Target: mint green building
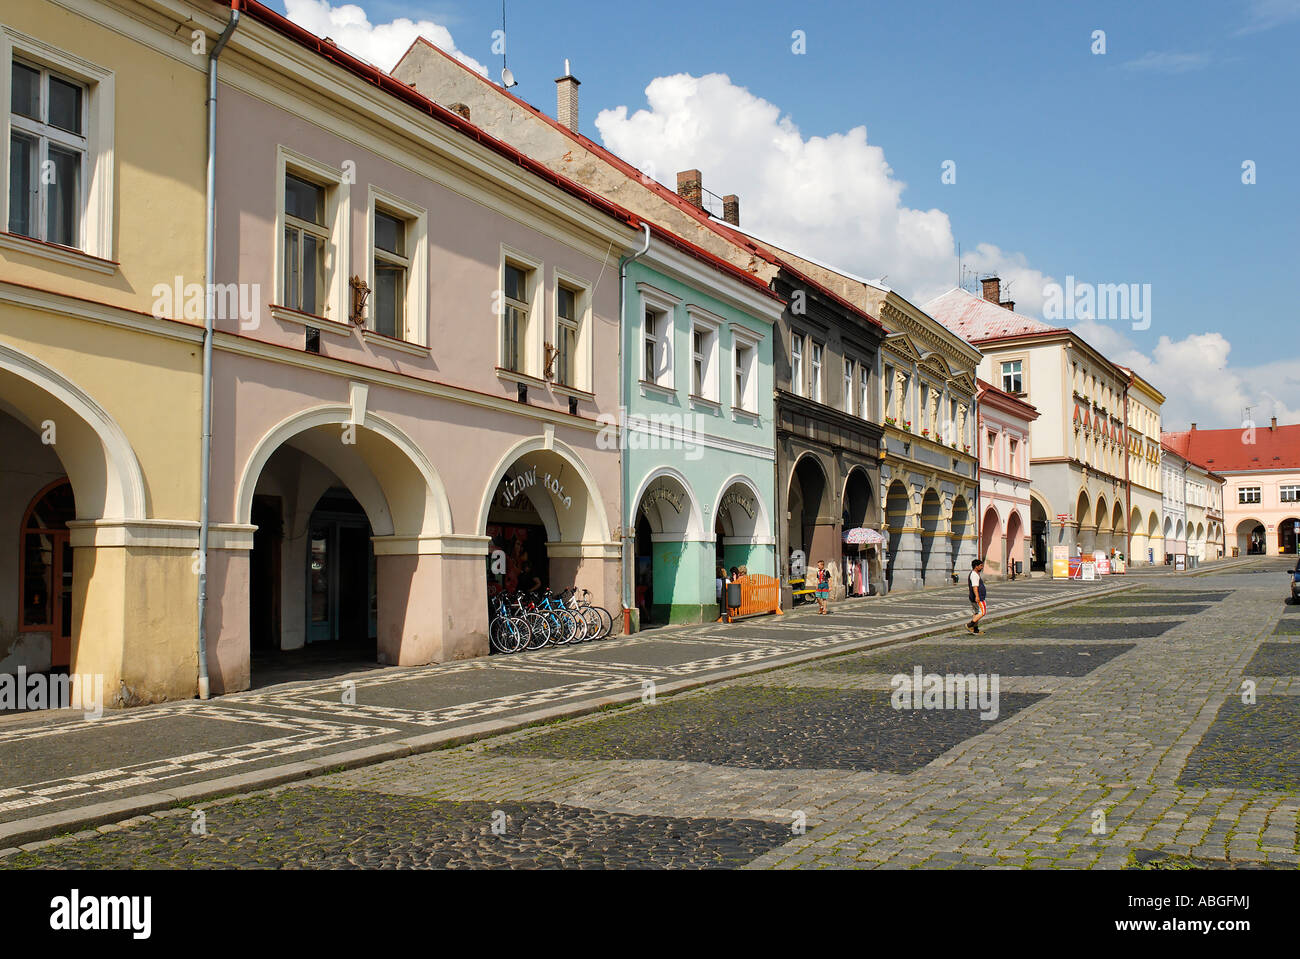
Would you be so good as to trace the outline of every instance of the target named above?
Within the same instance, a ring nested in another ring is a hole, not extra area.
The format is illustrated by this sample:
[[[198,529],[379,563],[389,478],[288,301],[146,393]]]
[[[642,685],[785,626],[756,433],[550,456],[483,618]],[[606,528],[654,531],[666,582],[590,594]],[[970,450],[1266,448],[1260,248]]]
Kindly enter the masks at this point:
[[[654,240],[644,255],[627,261],[624,285],[624,509],[624,550],[629,552],[632,602],[642,625],[709,621],[717,617],[716,569],[745,566],[748,572],[775,575],[775,437],[773,379],[773,330],[785,303],[756,277]]]

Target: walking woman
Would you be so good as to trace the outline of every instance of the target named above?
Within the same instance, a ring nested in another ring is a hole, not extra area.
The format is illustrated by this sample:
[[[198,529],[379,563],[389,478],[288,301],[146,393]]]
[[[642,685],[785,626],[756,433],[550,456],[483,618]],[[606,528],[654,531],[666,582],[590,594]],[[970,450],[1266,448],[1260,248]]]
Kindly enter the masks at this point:
[[[819,614],[828,614],[827,604],[830,597],[830,574],[824,561],[818,561],[818,567],[816,577],[816,596],[819,607]]]

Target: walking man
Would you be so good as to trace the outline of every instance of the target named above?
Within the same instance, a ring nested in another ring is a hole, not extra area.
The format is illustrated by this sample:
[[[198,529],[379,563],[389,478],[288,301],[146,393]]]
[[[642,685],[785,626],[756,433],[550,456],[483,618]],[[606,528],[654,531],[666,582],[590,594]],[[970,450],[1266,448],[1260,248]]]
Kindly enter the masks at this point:
[[[970,601],[973,613],[972,620],[966,625],[967,631],[975,635],[981,632],[978,625],[987,613],[986,594],[986,587],[982,577],[984,562],[977,558],[971,561],[972,568],[968,578],[968,597]]]

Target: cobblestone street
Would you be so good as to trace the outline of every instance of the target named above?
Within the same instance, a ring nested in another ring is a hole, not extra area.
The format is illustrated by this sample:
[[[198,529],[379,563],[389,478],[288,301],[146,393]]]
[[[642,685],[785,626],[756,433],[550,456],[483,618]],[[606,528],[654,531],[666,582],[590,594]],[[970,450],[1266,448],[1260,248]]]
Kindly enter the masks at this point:
[[[1162,868],[1187,864],[1295,869],[1300,861],[1300,607],[1284,605],[1283,564],[1260,560],[1203,575],[1129,577],[1131,589],[1009,619],[991,615],[981,636],[970,636],[959,625],[904,645],[854,652],[749,675],[704,688],[246,795],[168,809],[9,852],[2,867],[285,867],[903,868]],[[999,679],[997,716],[982,720],[978,708],[896,709],[891,703],[891,676],[924,673],[985,674]],[[571,654],[595,662],[635,664],[637,648],[608,645]],[[809,630],[817,619],[791,617],[778,627],[759,622],[750,630]],[[847,631],[888,607],[861,607]],[[665,657],[654,654],[647,674],[665,675]]]

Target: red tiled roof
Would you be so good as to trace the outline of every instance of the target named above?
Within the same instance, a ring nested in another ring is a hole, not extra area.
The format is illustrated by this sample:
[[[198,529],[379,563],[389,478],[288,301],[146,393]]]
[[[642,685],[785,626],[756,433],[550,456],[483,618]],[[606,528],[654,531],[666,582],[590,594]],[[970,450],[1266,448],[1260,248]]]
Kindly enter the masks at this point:
[[[645,224],[657,238],[729,274],[773,299],[785,302],[757,277],[650,221],[646,220],[595,192],[565,177],[421,94],[412,87],[395,79],[375,66],[345,52],[332,42],[316,36],[256,0],[228,0],[231,9],[245,12],[252,18],[389,94],[476,141],[485,147],[505,157],[533,174],[629,226],[639,229]]]
[[[750,254],[785,270],[801,283],[876,326],[884,328],[878,319],[807,276],[745,234],[714,218],[706,211],[687,200],[671,189],[643,172],[602,145],[565,125],[503,87],[494,83],[420,35],[412,43],[407,53],[417,45],[422,44],[488,87],[497,95],[502,96],[578,144],[627,177],[636,181],[687,216],[695,220],[700,226]]]
[[[923,305],[923,310],[946,327],[973,344],[1000,337],[1065,331],[1035,319],[1019,314],[965,290],[955,288]]]
[[[1163,447],[1195,464],[1219,473],[1253,470],[1284,469],[1300,469],[1300,424],[1276,426],[1257,426],[1253,431],[1254,443],[1246,443],[1249,433],[1243,429],[1194,430],[1162,433],[1161,440]]]

